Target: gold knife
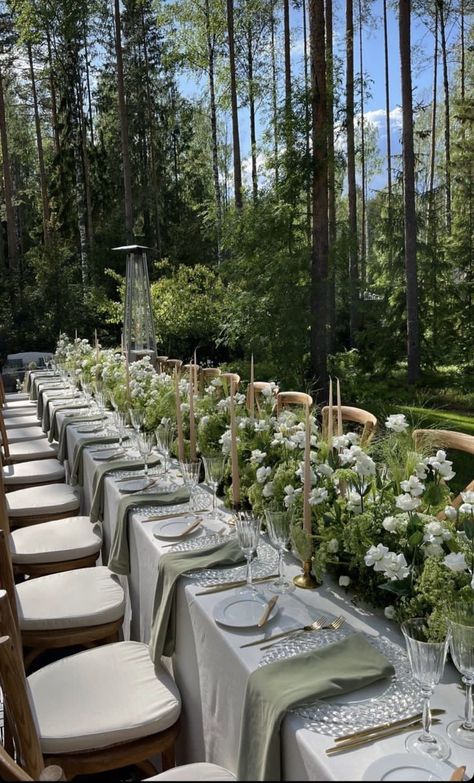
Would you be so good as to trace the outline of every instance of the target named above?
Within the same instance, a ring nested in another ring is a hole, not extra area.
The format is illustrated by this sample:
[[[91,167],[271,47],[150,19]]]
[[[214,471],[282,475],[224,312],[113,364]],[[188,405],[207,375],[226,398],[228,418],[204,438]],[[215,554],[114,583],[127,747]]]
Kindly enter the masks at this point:
[[[450,781],[460,781],[464,780],[466,766],[464,765],[456,768],[453,772],[450,778]]]
[[[247,585],[245,580],[236,581],[211,585],[207,590],[200,591],[195,594],[196,596],[201,595],[205,595],[232,589],[236,587],[241,587]],[[273,574],[266,577],[254,578],[251,582],[254,584],[262,583],[276,578],[279,574]]]
[[[422,719],[422,714],[421,712],[409,717],[392,722],[388,722],[381,724],[336,738],[334,742],[339,743],[368,735],[375,732],[404,725],[409,725]],[[445,714],[446,710],[437,708],[433,708],[431,711],[431,716],[438,716],[442,714]]]
[[[341,743],[326,750],[326,754],[331,756],[345,751],[357,749],[371,743],[400,734],[408,730],[422,728],[422,721],[418,721],[410,724],[399,727],[392,728],[381,731],[377,731],[360,739],[350,740],[345,743]],[[432,722],[432,725],[440,724],[441,720],[435,718]]]
[[[278,599],[278,595],[276,595],[270,599],[266,606],[263,614],[257,624],[259,628],[264,626],[268,619],[272,610],[276,603]]]
[[[150,516],[139,521],[143,522],[154,521],[159,521],[163,520],[176,518],[198,514],[203,514],[206,512],[196,512],[185,511],[179,512],[169,514],[159,515]]]

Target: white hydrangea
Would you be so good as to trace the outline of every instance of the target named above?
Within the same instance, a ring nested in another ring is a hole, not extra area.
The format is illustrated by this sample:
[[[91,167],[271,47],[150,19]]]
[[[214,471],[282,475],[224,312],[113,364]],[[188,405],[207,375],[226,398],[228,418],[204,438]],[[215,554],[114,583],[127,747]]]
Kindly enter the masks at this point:
[[[452,521],[456,520],[457,516],[457,509],[451,506],[446,506],[444,510],[444,515],[445,513],[446,518]]]
[[[266,453],[258,449],[255,449],[251,451],[251,461],[260,464],[265,458],[267,456]]]
[[[271,467],[268,467],[262,466],[257,469],[256,474],[256,478],[257,482],[262,484],[265,483],[271,474],[272,470]]]
[[[267,482],[263,488],[262,493],[263,496],[267,498],[273,497],[274,494],[273,481],[267,481]]]
[[[339,586],[343,587],[347,587],[350,585],[351,581],[350,577],[346,575],[341,575],[339,578]]]
[[[309,505],[319,505],[323,503],[327,500],[328,495],[328,491],[323,488],[314,488],[311,492],[309,499]]]

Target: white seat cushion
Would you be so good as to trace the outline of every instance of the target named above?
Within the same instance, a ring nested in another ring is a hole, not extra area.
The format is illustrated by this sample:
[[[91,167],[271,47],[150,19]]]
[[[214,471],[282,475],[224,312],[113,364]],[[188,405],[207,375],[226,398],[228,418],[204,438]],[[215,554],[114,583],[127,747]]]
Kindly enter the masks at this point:
[[[228,770],[215,764],[205,762],[186,764],[145,779],[145,781],[236,781],[236,777]]]
[[[17,484],[34,484],[38,483],[59,481],[65,478],[65,469],[57,459],[45,459],[41,460],[27,461],[10,465],[3,466],[3,477],[5,485],[9,486]]]
[[[150,658],[148,646],[138,642],[119,642],[78,653],[45,666],[28,677],[31,699],[36,715],[36,723],[43,753],[64,753],[91,750],[145,737],[169,728],[177,721],[181,708],[180,694],[170,675],[161,666],[155,667]]]
[[[20,428],[27,428],[33,426],[38,426],[39,420],[35,414],[30,414],[28,415],[8,418],[4,421],[7,434],[11,429]]]
[[[14,392],[10,393],[6,393],[5,395],[5,399],[7,403],[15,402],[18,401],[29,400],[29,395],[23,392]]]
[[[13,518],[25,515],[43,515],[49,513],[66,513],[78,509],[80,504],[79,498],[71,486],[65,484],[58,483],[49,485],[20,489],[7,493],[6,500],[8,517]]]
[[[7,431],[7,437],[9,445],[20,442],[31,440],[45,439],[46,435],[37,422],[36,425],[21,427],[9,428]]]
[[[5,410],[15,410],[24,408],[31,409],[36,407],[36,402],[28,399],[12,400],[8,400],[5,405]]]
[[[11,408],[2,410],[2,414],[5,420],[9,419],[20,418],[26,416],[30,416],[36,413],[36,403],[35,405],[21,408]]]
[[[32,579],[18,584],[16,588],[19,619],[21,630],[41,630],[74,628],[99,625],[116,621],[123,617],[125,604],[124,592],[116,576],[105,566],[99,566],[62,572]]]
[[[31,460],[55,457],[58,449],[58,444],[51,444],[45,439],[41,440],[27,441],[13,444],[9,447],[10,457],[13,462],[19,462],[27,460]]]
[[[45,563],[75,560],[99,553],[102,542],[102,533],[100,524],[92,525],[88,516],[76,516],[32,525],[13,531],[10,536],[10,546],[13,564],[32,563]]]

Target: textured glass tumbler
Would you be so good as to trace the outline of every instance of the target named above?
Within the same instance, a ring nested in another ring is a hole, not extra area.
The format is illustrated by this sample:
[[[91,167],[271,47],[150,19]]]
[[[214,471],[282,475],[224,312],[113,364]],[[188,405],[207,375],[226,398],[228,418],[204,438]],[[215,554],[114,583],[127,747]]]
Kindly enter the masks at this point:
[[[413,676],[421,691],[423,699],[423,729],[421,733],[416,732],[408,736],[405,743],[408,750],[424,753],[434,758],[445,759],[449,756],[450,750],[448,743],[440,735],[432,733],[431,726],[430,699],[435,687],[439,682],[443,674],[448,644],[447,638],[442,642],[432,642],[426,640],[426,622],[422,617],[404,621],[401,626],[405,639],[408,656]]]
[[[474,724],[472,694],[472,687],[474,683],[474,601],[455,609],[448,623],[450,652],[454,664],[462,676],[462,680],[466,687],[465,715],[463,720],[454,721],[449,724],[447,730],[448,736],[457,744],[474,750]]]

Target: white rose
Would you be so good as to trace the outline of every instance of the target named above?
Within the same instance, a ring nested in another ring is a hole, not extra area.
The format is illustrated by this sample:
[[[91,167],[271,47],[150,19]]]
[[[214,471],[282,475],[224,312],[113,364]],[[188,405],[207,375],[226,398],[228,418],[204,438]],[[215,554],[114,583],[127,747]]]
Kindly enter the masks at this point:
[[[266,456],[266,453],[258,449],[255,449],[251,451],[251,460],[259,464],[261,463]]]
[[[382,523],[383,528],[389,532],[393,533],[397,531],[397,521],[396,517],[390,516],[384,519]]]
[[[395,432],[398,433],[404,432],[409,426],[409,424],[403,414],[392,414],[386,419],[385,424],[386,428]]]
[[[273,483],[272,481],[268,481],[263,488],[262,493],[263,496],[267,498],[272,497],[274,493],[273,488]]]
[[[376,546],[372,545],[369,549],[364,557],[365,562],[367,566],[372,566],[376,563],[383,560],[389,551],[388,547],[384,546],[384,545],[380,543]]]
[[[350,577],[345,575],[343,575],[339,577],[339,586],[343,587],[347,587],[350,585],[351,581]]]
[[[384,608],[384,614],[387,619],[393,619],[395,615],[395,607],[392,605],[390,605]]]
[[[392,552],[384,560],[384,573],[391,581],[402,580],[406,578],[409,574],[410,570],[408,566],[404,554],[399,554],[397,555]]]
[[[467,570],[467,565],[464,554],[459,552],[457,553],[451,553],[445,556],[443,560],[443,564],[451,570],[455,572],[461,572]]]
[[[408,494],[405,494],[397,496],[396,501],[396,506],[404,511],[412,511],[416,509],[420,505],[421,501],[417,498],[415,498]]]
[[[459,508],[459,513],[472,514],[474,511],[474,505],[473,505],[469,503],[463,503]]]
[[[425,556],[432,556],[437,557],[443,555],[444,551],[441,544],[434,542],[430,542],[424,546],[424,550]]]
[[[271,472],[271,468],[269,467],[262,466],[258,468],[256,472],[256,476],[257,482],[262,484],[266,482],[267,478],[270,476]]]
[[[451,506],[446,506],[444,510],[444,513],[448,520],[454,521],[457,517],[457,509]]]
[[[469,504],[474,505],[474,490],[467,490],[469,491],[461,492],[461,496],[464,502]]]
[[[328,491],[323,488],[314,488],[311,492],[309,499],[309,505],[318,505],[322,503],[327,499],[328,495]]]
[[[425,488],[417,476],[410,476],[409,479],[401,482],[401,487],[405,493],[408,493],[415,497],[419,497],[423,493]]]

